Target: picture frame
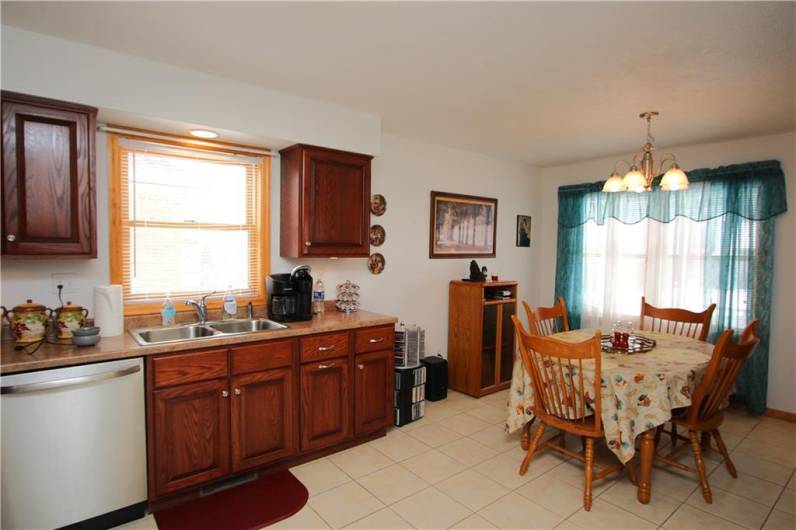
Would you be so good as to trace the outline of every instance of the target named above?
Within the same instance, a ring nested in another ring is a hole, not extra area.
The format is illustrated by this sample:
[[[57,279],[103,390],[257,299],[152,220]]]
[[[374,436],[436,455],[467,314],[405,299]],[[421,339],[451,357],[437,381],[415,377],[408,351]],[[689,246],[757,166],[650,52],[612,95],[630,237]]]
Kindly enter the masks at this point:
[[[517,215],[516,226],[516,230],[515,247],[530,247],[531,237],[532,217],[528,215]]]
[[[430,208],[429,258],[459,258],[496,257],[496,237],[498,200],[494,198],[466,195],[436,191],[431,191]]]

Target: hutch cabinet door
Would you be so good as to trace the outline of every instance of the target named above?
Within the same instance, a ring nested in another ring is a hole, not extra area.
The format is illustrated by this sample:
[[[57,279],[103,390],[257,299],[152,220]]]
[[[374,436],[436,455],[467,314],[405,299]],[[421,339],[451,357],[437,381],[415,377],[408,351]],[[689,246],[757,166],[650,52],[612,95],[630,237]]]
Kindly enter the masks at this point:
[[[297,453],[296,422],[298,409],[294,399],[294,370],[290,368],[281,368],[232,377],[231,416],[231,442],[232,470],[237,471],[261,465]]]
[[[361,354],[356,357],[355,378],[355,433],[359,434],[380,429],[393,423],[393,350]]]
[[[94,174],[96,109],[79,105],[12,93],[2,92],[2,138],[3,226],[2,251],[4,255],[39,256],[96,257],[95,178]]]
[[[303,175],[303,235],[305,255],[364,256],[369,255],[370,199],[370,157],[333,151],[305,149],[302,157]]]
[[[301,450],[306,451],[329,446],[352,436],[351,414],[352,410],[351,394],[349,378],[350,364],[347,358],[337,358],[302,365],[301,371]]]
[[[229,471],[229,394],[226,378],[209,381],[183,385],[157,391],[153,393],[154,432],[154,463],[156,478],[156,494],[161,495],[223,476]]]

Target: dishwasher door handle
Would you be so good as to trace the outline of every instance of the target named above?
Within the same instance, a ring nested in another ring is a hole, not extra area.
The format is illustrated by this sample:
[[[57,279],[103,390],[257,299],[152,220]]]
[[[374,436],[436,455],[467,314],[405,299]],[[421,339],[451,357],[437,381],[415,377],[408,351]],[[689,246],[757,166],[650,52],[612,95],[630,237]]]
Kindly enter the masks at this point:
[[[27,384],[17,385],[0,386],[0,394],[13,394],[28,393],[60,388],[70,387],[121,377],[139,372],[141,370],[140,365],[136,364],[131,366],[111,371],[88,375]]]

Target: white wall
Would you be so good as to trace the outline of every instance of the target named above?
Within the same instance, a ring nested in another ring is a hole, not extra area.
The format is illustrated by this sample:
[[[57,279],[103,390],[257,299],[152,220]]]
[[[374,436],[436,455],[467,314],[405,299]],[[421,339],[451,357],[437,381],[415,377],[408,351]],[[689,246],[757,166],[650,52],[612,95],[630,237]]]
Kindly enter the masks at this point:
[[[534,193],[535,182],[530,166],[499,160],[485,156],[406,139],[385,133],[382,138],[382,155],[373,161],[372,192],[384,194],[387,202],[386,213],[380,217],[373,216],[370,222],[384,226],[387,238],[381,247],[372,247],[371,252],[381,252],[387,261],[383,274],[373,275],[367,271],[367,259],[311,260],[289,260],[278,257],[279,240],[272,238],[273,271],[287,271],[300,262],[312,265],[314,277],[320,274],[326,285],[328,298],[334,298],[336,284],[349,279],[361,285],[361,301],[364,308],[397,316],[407,323],[416,323],[426,329],[427,352],[447,354],[448,281],[469,275],[469,259],[428,259],[430,194],[432,190],[494,197],[498,199],[497,258],[476,260],[502,279],[518,280],[521,298],[532,297],[536,287],[536,273],[532,257],[532,250],[538,230],[532,225],[532,245],[531,249],[514,247],[516,214],[537,215]],[[278,181],[273,187],[272,198],[273,218],[278,225]]]
[[[665,149],[676,154],[679,162],[686,170],[771,159],[779,159],[786,177],[789,211],[778,218],[776,225],[774,293],[772,299],[772,314],[769,371],[768,407],[796,413],[796,276],[795,271],[796,262],[796,133],[790,133],[709,144],[673,147]],[[627,154],[540,169],[538,196],[542,211],[535,229],[537,246],[547,251],[540,254],[536,269],[539,275],[536,304],[548,305],[553,300],[556,261],[557,201],[557,188],[563,185],[603,180],[608,176],[617,160],[630,158]]]
[[[299,141],[322,146],[376,155],[380,152],[381,119],[377,116],[317,101],[277,92],[96,47],[30,32],[2,25],[2,83],[4,89],[92,105],[113,116],[126,114],[243,133],[272,145],[288,145]]]

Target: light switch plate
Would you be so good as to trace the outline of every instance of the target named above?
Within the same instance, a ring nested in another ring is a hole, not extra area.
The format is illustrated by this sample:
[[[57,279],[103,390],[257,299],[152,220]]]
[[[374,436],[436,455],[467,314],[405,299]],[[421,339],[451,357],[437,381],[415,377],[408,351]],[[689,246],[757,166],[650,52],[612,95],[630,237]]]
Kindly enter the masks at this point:
[[[58,293],[57,285],[62,285],[63,289],[62,294],[76,293],[76,273],[51,273],[51,280],[52,292],[56,294]]]

